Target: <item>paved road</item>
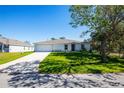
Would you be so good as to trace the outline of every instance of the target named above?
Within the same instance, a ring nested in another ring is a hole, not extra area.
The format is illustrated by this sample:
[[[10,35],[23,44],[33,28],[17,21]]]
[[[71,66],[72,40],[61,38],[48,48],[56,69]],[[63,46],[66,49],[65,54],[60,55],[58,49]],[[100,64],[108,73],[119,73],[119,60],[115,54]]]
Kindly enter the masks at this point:
[[[62,74],[41,74],[34,72],[36,73],[14,73],[8,76],[4,74],[3,77],[4,78],[6,78],[4,79],[2,80],[0,80],[0,84],[4,84],[2,86],[2,87],[6,87],[19,88],[25,88],[23,87],[28,88],[28,87],[31,88],[124,88],[124,73],[114,74],[116,73],[100,74],[81,74],[77,75],[77,74],[72,75]],[[5,83],[1,83],[3,82],[3,80],[5,81]],[[5,79],[7,79],[8,81],[6,82],[6,80]]]

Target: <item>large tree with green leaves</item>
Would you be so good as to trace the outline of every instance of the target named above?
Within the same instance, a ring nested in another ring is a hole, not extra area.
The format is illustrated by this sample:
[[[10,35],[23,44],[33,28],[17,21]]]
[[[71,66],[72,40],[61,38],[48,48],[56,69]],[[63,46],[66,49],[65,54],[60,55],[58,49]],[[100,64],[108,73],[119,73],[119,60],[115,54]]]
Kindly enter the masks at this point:
[[[116,35],[113,35],[113,39],[114,38],[116,42],[113,42],[112,45],[112,47],[113,45],[115,49],[118,50],[118,53],[121,54],[123,53],[123,58],[124,56],[124,23],[120,23],[116,28],[118,31],[119,32],[114,34]]]
[[[88,26],[89,30],[84,32],[85,33],[86,33],[90,32],[91,34],[92,40],[96,41],[99,46],[99,49],[98,49],[101,55],[101,58],[103,62],[106,62],[107,60],[107,56],[112,48],[114,48],[111,46],[115,43],[112,42],[116,42],[116,38],[118,37],[119,38],[116,33],[118,33],[121,31],[117,28],[118,26],[118,25],[124,22],[124,6],[94,6],[96,5],[86,6],[77,5],[75,6],[71,6],[69,10],[71,14],[71,17],[72,19],[70,24],[74,27],[83,26]]]

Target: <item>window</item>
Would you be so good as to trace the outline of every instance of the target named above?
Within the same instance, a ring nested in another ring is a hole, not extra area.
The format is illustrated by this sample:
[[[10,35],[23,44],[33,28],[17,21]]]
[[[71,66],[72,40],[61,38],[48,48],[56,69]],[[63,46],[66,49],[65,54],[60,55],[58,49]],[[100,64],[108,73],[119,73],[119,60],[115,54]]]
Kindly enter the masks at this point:
[[[68,50],[68,45],[65,45],[65,50]]]

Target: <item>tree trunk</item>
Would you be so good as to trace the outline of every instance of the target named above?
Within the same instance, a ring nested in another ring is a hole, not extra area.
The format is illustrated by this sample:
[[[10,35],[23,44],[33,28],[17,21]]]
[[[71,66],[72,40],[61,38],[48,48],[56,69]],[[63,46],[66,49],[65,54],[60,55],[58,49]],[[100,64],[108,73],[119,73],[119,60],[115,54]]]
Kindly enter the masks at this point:
[[[124,52],[123,50],[122,58],[124,58]]]
[[[100,49],[101,57],[101,61],[103,62],[107,62],[107,61],[106,48],[107,48],[106,39],[103,39],[101,42],[101,51]]]
[[[119,49],[118,54],[119,52],[119,56],[121,59],[121,54],[122,48],[121,50],[122,47],[120,43],[119,44]]]

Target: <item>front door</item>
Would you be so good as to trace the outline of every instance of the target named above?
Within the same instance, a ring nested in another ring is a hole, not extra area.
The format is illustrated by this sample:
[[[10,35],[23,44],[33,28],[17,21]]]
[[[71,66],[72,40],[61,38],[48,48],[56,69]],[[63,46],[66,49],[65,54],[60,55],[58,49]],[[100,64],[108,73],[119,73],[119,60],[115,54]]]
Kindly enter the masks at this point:
[[[72,44],[71,46],[71,50],[74,51],[75,51],[75,44]]]

